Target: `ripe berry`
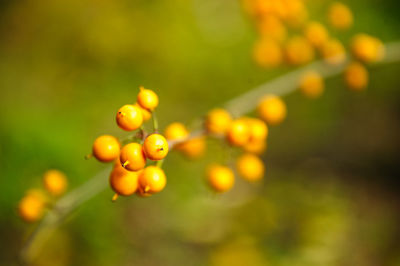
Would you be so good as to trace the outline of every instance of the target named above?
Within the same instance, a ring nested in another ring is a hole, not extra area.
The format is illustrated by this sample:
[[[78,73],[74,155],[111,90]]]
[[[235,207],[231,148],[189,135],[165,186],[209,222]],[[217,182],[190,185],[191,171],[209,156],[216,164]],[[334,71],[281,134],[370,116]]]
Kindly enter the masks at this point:
[[[229,168],[225,166],[214,164],[216,165],[211,165],[207,170],[207,179],[208,183],[212,189],[216,191],[221,193],[230,190],[233,186],[235,181],[233,171]]]
[[[285,10],[285,14],[284,18],[288,25],[294,28],[298,28],[302,26],[307,20],[308,18],[308,13],[306,8],[302,0],[291,0],[289,1],[285,1],[283,2]],[[276,2],[280,2],[278,1],[273,1]]]
[[[246,154],[242,155],[237,159],[236,163],[236,167],[238,172],[240,176],[249,181],[254,182],[252,181],[257,181],[263,178],[265,168],[263,163],[261,159],[255,155],[251,154]]]
[[[345,5],[339,2],[334,2],[330,7],[328,14],[328,18],[329,20],[331,25],[335,28],[343,30],[351,27],[353,23],[353,15],[350,9]]]
[[[286,44],[286,56],[289,63],[294,65],[298,65],[307,63],[313,60],[314,56],[314,49],[311,45],[309,41],[305,38],[301,36],[295,36],[291,38],[290,38]]]
[[[206,137],[202,136],[200,137],[196,137],[179,144],[179,150],[186,156],[190,159],[196,159],[204,155],[204,153],[206,149],[206,143],[205,138]]]
[[[169,146],[167,141],[162,135],[154,133],[154,134],[149,135],[145,140],[143,144],[143,149],[146,156],[148,158],[155,161],[164,159],[168,153],[169,149]]]
[[[46,203],[45,196],[39,191],[35,190],[31,190],[27,192],[27,193],[21,200],[18,205],[18,211],[19,215],[24,221],[29,222],[34,222],[40,219],[43,215],[45,204]]]
[[[227,132],[227,139],[230,144],[236,146],[242,146],[246,144],[249,141],[250,135],[249,127],[245,119],[235,119],[231,124]]]
[[[346,69],[344,74],[345,80],[346,83],[349,88],[356,91],[360,91],[365,89],[367,87],[368,83],[368,72],[366,68],[360,63],[356,62],[352,62],[354,63],[349,64]]]
[[[287,31],[284,25],[281,21],[280,19],[273,15],[268,15],[270,16],[265,16],[260,19],[257,26],[261,36],[264,37],[270,38],[277,41],[281,42],[282,41],[286,38],[287,32]]]
[[[117,195],[126,196],[133,195],[131,194],[135,193],[138,187],[138,178],[140,171],[135,172],[126,170],[126,169],[122,167],[120,163],[117,162],[114,166],[114,167],[110,175],[109,180],[110,185],[113,190]]]
[[[260,141],[250,141],[243,146],[243,150],[249,153],[257,154],[258,155],[263,154],[267,147],[267,142],[264,140]]]
[[[305,36],[311,44],[315,47],[320,47],[328,40],[329,36],[328,32],[325,27],[321,23],[313,21],[313,22],[308,23],[304,31]]]
[[[255,118],[245,117],[247,118],[243,118],[247,124],[249,129],[249,142],[263,141],[267,139],[268,133],[268,128],[264,121],[260,120],[262,119]]]
[[[150,120],[151,116],[152,116],[151,112],[146,109],[142,108],[138,103],[133,104],[140,109],[142,114],[143,120],[143,121],[147,121]]]
[[[207,115],[205,121],[205,127],[208,132],[214,134],[219,134],[224,135],[228,129],[232,121],[232,118],[230,114],[226,110],[219,108],[218,108],[211,110]]]
[[[366,34],[358,34],[353,37],[351,44],[351,50],[354,56],[358,59],[366,63],[379,61],[383,58],[384,54],[384,46],[382,42],[378,39],[374,37],[370,36]]]
[[[126,145],[121,149],[120,157],[120,161],[124,168],[130,171],[136,171],[140,170],[144,168],[146,164],[146,158],[141,145],[137,143],[130,143]]]
[[[323,44],[321,48],[322,57],[324,58],[325,62],[326,62],[333,65],[340,64],[344,62],[346,58],[346,53],[345,49],[343,45],[339,40],[335,39],[330,39]]]
[[[158,106],[159,100],[157,95],[154,91],[147,89],[143,88],[145,87],[140,87],[140,92],[138,93],[137,100],[138,103],[141,107],[150,111],[152,111]]]
[[[105,162],[109,162],[114,160],[119,156],[120,150],[120,144],[118,140],[113,136],[108,135],[104,135],[99,137],[94,141],[94,142],[92,150],[92,155],[100,161]]]
[[[137,129],[142,125],[143,121],[143,117],[142,112],[140,108],[134,105],[123,105],[118,111],[116,116],[116,120],[119,127],[124,130],[128,131],[132,131]]]
[[[309,98],[316,98],[320,96],[323,92],[324,88],[324,83],[323,79],[319,73],[314,71],[310,71],[305,73],[304,73],[300,81],[300,90],[304,96],[308,97]]]
[[[268,38],[264,37],[256,42],[253,49],[253,59],[257,65],[261,67],[268,68],[275,67],[281,64],[283,60],[283,52],[281,47],[278,42],[270,38]]]
[[[65,175],[65,174],[60,171],[56,170],[48,170],[44,175],[43,180],[44,186],[48,192],[55,196],[57,196],[62,195],[65,191],[67,187],[67,179]]]
[[[166,181],[166,176],[163,170],[160,168],[156,166],[147,166],[139,175],[139,184],[140,188],[145,192],[143,193],[148,193],[152,194],[157,193],[163,190],[166,185],[167,179]]]
[[[186,138],[189,136],[189,132],[183,124],[178,122],[174,122],[167,126],[164,132],[164,135],[167,140],[181,140]]]
[[[287,112],[286,105],[281,98],[271,95],[266,95],[260,102],[257,108],[258,114],[262,120],[263,119],[267,124],[268,125],[276,125],[281,123],[286,117]]]

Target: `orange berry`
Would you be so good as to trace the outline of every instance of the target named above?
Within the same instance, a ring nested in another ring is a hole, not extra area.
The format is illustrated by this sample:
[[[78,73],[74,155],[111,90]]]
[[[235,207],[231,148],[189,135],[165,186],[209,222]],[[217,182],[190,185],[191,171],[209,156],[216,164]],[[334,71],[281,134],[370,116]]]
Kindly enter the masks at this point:
[[[298,65],[307,63],[313,60],[314,58],[314,50],[309,41],[305,38],[301,36],[295,36],[291,38],[290,38],[286,44],[286,55],[287,59],[290,64]]]
[[[253,182],[253,181],[257,181],[263,178],[265,169],[264,165],[261,159],[255,155],[248,153],[249,154],[244,154],[239,157],[236,162],[236,167],[238,172],[240,176],[244,178],[245,180]]]
[[[302,0],[287,0],[283,1],[285,9],[286,9],[285,19],[288,25],[295,28],[299,28],[300,27],[307,21],[308,17],[308,13],[306,8]]]
[[[231,124],[227,132],[227,139],[230,144],[236,146],[241,146],[245,145],[248,141],[250,137],[250,132],[249,127],[245,120],[246,119],[235,119]]]
[[[130,171],[136,171],[140,170],[144,168],[146,164],[146,158],[141,145],[137,143],[130,143],[126,145],[121,149],[120,157],[120,161],[124,168]]]
[[[118,139],[113,136],[109,135],[105,135],[98,137],[94,142],[92,152],[93,156],[100,161],[105,162],[109,162],[114,160],[119,156],[120,150],[120,144],[118,140]]]
[[[334,39],[331,39],[327,41],[322,45],[321,50],[322,56],[327,63],[335,65],[335,64],[339,64],[343,63],[346,59],[346,52],[344,47],[342,43],[338,40]]]
[[[358,34],[353,37],[351,44],[351,50],[354,56],[358,59],[366,63],[379,61],[383,58],[384,54],[384,46],[382,42],[378,39],[369,35],[365,34]]]
[[[324,83],[323,79],[319,73],[314,71],[310,71],[305,73],[304,73],[301,79],[300,84],[300,90],[302,94],[309,98],[316,98],[320,96],[323,92],[324,88]]]
[[[138,178],[140,171],[135,172],[126,170],[126,169],[122,167],[120,163],[117,162],[114,167],[110,175],[109,180],[110,185],[114,192],[119,195],[123,196],[127,196],[131,195],[136,192],[136,191],[138,187]]]
[[[221,192],[219,193],[225,192],[229,190],[233,187],[235,181],[234,179],[234,175],[233,171],[229,168],[225,166],[215,164],[210,166],[209,166],[207,170],[207,179],[209,184],[211,188],[217,192]]]
[[[167,156],[169,149],[169,145],[166,139],[161,134],[157,134],[155,133],[150,135],[145,139],[145,140],[143,144],[143,149],[146,156],[148,158],[151,160],[156,161],[161,160]]]
[[[268,125],[275,125],[279,124],[285,119],[287,114],[287,110],[286,105],[283,100],[279,97],[271,95],[267,95],[261,100],[257,108],[258,114],[262,120],[263,119],[267,124]]]
[[[250,141],[247,143],[242,147],[244,151],[255,154],[259,155],[263,153],[266,149],[267,148],[267,144],[265,140],[262,141],[258,140],[256,141]]]
[[[249,131],[249,142],[258,141],[263,141],[267,138],[268,134],[268,128],[265,122],[260,119],[256,118],[254,118],[246,117],[245,120],[248,125]]]
[[[67,179],[65,174],[58,170],[49,170],[45,172],[43,179],[44,186],[47,191],[53,195],[56,196],[62,195],[65,191],[67,187],[68,184]]]
[[[353,23],[353,15],[349,7],[339,2],[335,2],[333,3],[332,3],[329,9],[328,16],[330,23],[333,27],[342,30],[347,29],[351,27]]]
[[[142,114],[143,120],[143,121],[147,121],[150,120],[151,116],[152,116],[151,112],[146,109],[142,108],[138,103],[133,104],[140,109]]]
[[[152,194],[157,193],[163,190],[166,185],[167,179],[166,181],[166,176],[163,170],[160,168],[156,166],[148,166],[140,173],[139,178],[139,184],[141,188],[145,193],[149,193]]]
[[[18,205],[18,213],[19,215],[24,221],[29,222],[34,222],[39,220],[43,215],[45,204],[46,203],[44,195],[39,191],[33,190],[29,191],[28,191],[26,195],[22,198]]]
[[[204,153],[206,149],[206,144],[205,137],[201,136],[203,137],[199,137],[193,138],[184,142],[179,145],[179,150],[186,156],[190,159],[196,159],[204,155]]]
[[[229,127],[232,121],[232,118],[230,114],[226,110],[219,108],[218,108],[211,110],[207,115],[205,121],[205,126],[206,130],[210,133],[217,134],[225,134]]]
[[[368,72],[366,68],[360,63],[357,62],[353,62],[348,65],[344,73],[345,81],[348,87],[349,88],[356,91],[360,91],[365,89],[367,87],[368,83]]]
[[[159,100],[157,95],[154,91],[147,89],[143,88],[145,87],[140,87],[140,92],[138,93],[137,100],[138,104],[143,108],[152,111],[158,106]]]
[[[270,38],[262,38],[262,39],[256,42],[253,49],[253,58],[256,63],[261,67],[268,68],[275,67],[281,64],[283,60],[283,53],[281,47],[277,41],[273,40]]]
[[[178,122],[174,122],[167,126],[164,132],[164,135],[167,140],[181,140],[186,138],[189,136],[189,132],[183,124]]]
[[[119,127],[124,130],[128,131],[132,131],[137,129],[142,125],[143,121],[143,117],[142,112],[140,108],[134,105],[123,105],[118,111],[116,116],[116,120]]]
[[[320,47],[328,40],[329,36],[328,32],[325,27],[321,23],[313,21],[313,22],[308,23],[304,31],[305,36],[311,44],[315,47]]]
[[[276,16],[272,15],[267,15],[260,19],[258,23],[258,29],[261,35],[261,36],[265,37],[270,38],[277,41],[282,41],[286,38],[287,32],[285,27],[283,24]]]

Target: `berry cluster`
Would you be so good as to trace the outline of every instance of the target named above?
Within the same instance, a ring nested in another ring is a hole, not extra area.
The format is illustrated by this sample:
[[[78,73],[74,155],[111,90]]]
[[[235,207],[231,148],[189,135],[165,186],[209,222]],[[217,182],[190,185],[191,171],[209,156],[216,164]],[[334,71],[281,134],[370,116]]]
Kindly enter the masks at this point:
[[[254,61],[260,66],[266,68],[276,67],[285,63],[296,66],[311,62],[318,54],[327,64],[334,65],[342,64],[346,62],[347,55],[345,47],[339,39],[335,38],[325,25],[320,22],[309,19],[309,13],[304,0],[242,0],[243,6],[247,14],[251,17],[255,24],[258,32],[259,38],[254,46],[253,53]],[[358,91],[365,89],[368,84],[368,72],[364,64],[374,62],[383,58],[384,52],[384,46],[380,40],[367,34],[362,33],[354,36],[351,41],[350,48],[352,59],[345,69],[344,78],[346,84],[350,89]],[[328,7],[327,18],[331,28],[336,31],[348,30],[354,23],[353,13],[347,5],[339,2],[334,2]],[[299,83],[300,91],[309,98],[316,98],[322,94],[324,89],[324,83],[320,74],[315,71],[304,73]]]
[[[134,137],[132,142],[126,143],[121,149],[121,143],[116,137],[108,135],[104,135],[97,138],[94,142],[92,152],[88,157],[93,156],[101,162],[114,162],[114,166],[109,179],[110,185],[115,193],[113,200],[115,201],[119,195],[124,196],[128,196],[135,193],[140,196],[148,196],[162,191],[166,184],[166,176],[164,172],[161,168],[162,161],[168,153],[169,149],[169,145],[166,139],[162,135],[157,133],[157,123],[154,112],[159,103],[158,96],[154,91],[140,87],[140,91],[137,96],[137,102],[133,104],[127,104],[123,106],[117,111],[116,118],[117,125],[122,129],[126,131],[131,131],[140,130]],[[152,134],[146,134],[143,128],[143,123],[151,118],[153,117],[154,126]],[[153,165],[147,165],[147,159],[158,162]]]
[[[43,215],[46,208],[51,206],[54,199],[60,196],[66,191],[68,184],[65,174],[59,171],[60,170],[47,170],[43,176],[43,184],[45,191],[38,189],[31,189],[26,192],[24,197],[20,201],[18,205],[18,211],[19,215],[24,221],[29,222],[34,222],[40,220]]]

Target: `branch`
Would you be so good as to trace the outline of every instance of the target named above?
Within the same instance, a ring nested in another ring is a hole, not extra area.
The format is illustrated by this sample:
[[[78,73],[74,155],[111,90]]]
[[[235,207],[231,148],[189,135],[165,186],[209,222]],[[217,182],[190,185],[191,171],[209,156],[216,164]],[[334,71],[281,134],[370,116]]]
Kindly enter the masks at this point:
[[[112,167],[108,166],[88,181],[70,192],[60,199],[46,215],[34,231],[27,240],[20,253],[21,262],[24,264],[31,262],[44,243],[54,230],[63,222],[66,217],[81,205],[95,196],[104,190],[108,187],[108,176]],[[325,78],[331,77],[340,74],[344,69],[348,62],[348,58],[345,62],[339,65],[329,65],[322,61],[316,61],[308,65],[282,75],[263,84],[227,102],[223,107],[236,117],[246,114],[254,109],[254,105],[260,98],[266,94],[273,94],[283,96],[295,91],[298,87],[299,80],[304,72],[311,70],[317,71]],[[385,44],[386,53],[384,59],[375,64],[391,63],[400,61],[400,41],[391,43]],[[187,140],[206,134],[200,130],[194,132],[186,139],[175,141],[169,141],[170,148]]]

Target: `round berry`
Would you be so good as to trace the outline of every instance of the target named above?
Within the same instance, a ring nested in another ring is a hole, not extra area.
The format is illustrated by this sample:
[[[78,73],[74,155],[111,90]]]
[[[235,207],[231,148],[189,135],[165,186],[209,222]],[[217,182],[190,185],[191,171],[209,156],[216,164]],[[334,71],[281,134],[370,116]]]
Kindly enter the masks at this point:
[[[354,62],[349,64],[345,70],[344,75],[345,81],[349,89],[351,89],[355,91],[360,91],[366,89],[366,88],[368,84],[368,72],[366,68],[362,64],[357,62]]]
[[[18,213],[19,215],[24,221],[29,222],[34,222],[39,220],[43,215],[45,205],[46,201],[44,196],[40,191],[34,190],[30,190],[32,191],[28,191],[26,195],[22,198],[18,205]]]
[[[118,139],[113,136],[108,135],[104,135],[99,137],[94,141],[92,152],[93,156],[100,161],[105,162],[109,162],[114,160],[119,156],[120,150],[120,144],[118,140]]]
[[[382,42],[378,39],[369,35],[365,34],[358,34],[353,37],[351,44],[351,50],[354,56],[358,59],[366,63],[379,61],[383,58],[384,54],[384,46]]]
[[[239,175],[245,179],[246,180],[253,182],[253,181],[257,181],[263,178],[265,169],[264,165],[261,159],[255,155],[249,153],[247,154],[242,155],[237,159],[236,163],[236,167]]]
[[[138,103],[133,104],[140,109],[142,114],[143,120],[143,121],[147,121],[150,120],[151,116],[152,116],[151,112],[146,109],[142,108]]]
[[[138,103],[141,107],[150,111],[152,111],[158,106],[159,100],[157,95],[154,91],[140,87],[140,92],[138,93],[137,100]]]
[[[253,48],[253,59],[258,66],[265,68],[270,68],[275,67],[281,64],[283,60],[283,52],[279,42],[270,38],[266,38],[264,37],[256,42]]]
[[[323,79],[319,73],[314,71],[309,71],[311,72],[307,72],[301,77],[300,86],[300,90],[305,97],[312,98],[312,99],[317,98],[323,93],[324,89],[324,83]]]
[[[214,134],[220,134],[224,135],[228,129],[232,121],[232,118],[230,114],[226,110],[219,108],[210,111],[207,115],[205,121],[205,127],[208,132]]]
[[[350,9],[345,5],[339,2],[334,2],[330,7],[328,15],[328,18],[331,25],[335,28],[343,30],[351,27],[353,23],[353,15]]]
[[[110,175],[109,180],[110,185],[114,192],[119,195],[123,196],[127,196],[131,195],[136,192],[136,191],[138,187],[138,178],[140,171],[135,172],[126,170],[126,169],[122,167],[120,163],[117,162],[114,167]]]
[[[154,133],[154,134],[149,135],[145,140],[143,144],[143,149],[146,156],[148,158],[155,161],[164,159],[168,153],[169,149],[169,146],[167,140],[162,135]]]
[[[164,135],[167,140],[181,140],[186,138],[189,136],[189,132],[183,124],[178,122],[174,122],[167,126],[164,132]]]
[[[253,142],[258,141],[263,141],[267,138],[268,134],[268,128],[265,122],[260,119],[247,117],[248,118],[244,118],[247,124],[248,124],[249,132],[249,141]]]
[[[286,105],[280,97],[269,95],[263,98],[260,102],[257,108],[258,113],[261,119],[262,119],[269,125],[275,125],[279,124],[286,118],[287,112]]]
[[[143,117],[142,112],[140,108],[134,105],[124,105],[119,109],[117,113],[116,118],[117,123],[120,128],[126,131],[132,131],[137,129],[142,125],[143,121]]]
[[[146,158],[141,145],[137,143],[130,143],[126,145],[121,149],[120,157],[120,161],[124,168],[130,171],[136,171],[140,170],[144,168],[146,164]]]
[[[143,191],[144,193],[148,193],[152,194],[157,193],[163,190],[166,185],[167,179],[166,181],[166,176],[163,170],[160,168],[156,166],[148,166],[140,173],[139,178],[139,185]]]
[[[307,63],[313,60],[314,58],[314,49],[311,45],[309,41],[305,38],[301,36],[295,36],[290,38],[286,44],[286,56],[289,63],[295,65],[299,65]]]
[[[321,50],[322,56],[325,62],[329,64],[335,65],[343,63],[346,59],[346,53],[345,49],[343,45],[339,40],[335,39],[331,39],[327,41],[322,45]]]
[[[259,141],[259,140],[257,141],[250,141],[243,146],[243,150],[249,153],[257,154],[258,155],[263,154],[267,147],[267,143],[265,140]]]
[[[227,139],[230,144],[234,146],[242,146],[246,144],[249,140],[250,136],[250,133],[248,125],[245,119],[235,119],[231,124],[227,132]]]
[[[327,29],[321,23],[313,21],[313,22],[308,23],[304,31],[305,36],[311,44],[315,47],[320,47],[328,40],[329,36]]]
[[[204,155],[206,148],[206,141],[204,136],[200,136],[202,137],[196,137],[179,144],[179,149],[184,155],[190,159],[196,159]]]
[[[59,196],[63,194],[64,193],[66,189],[68,184],[67,179],[65,174],[58,170],[47,170],[43,177],[43,182],[44,186],[49,193],[55,196]]]
[[[280,42],[284,40],[285,39],[287,35],[287,31],[284,25],[280,19],[277,16],[271,15],[267,16],[263,16],[259,21],[258,19],[258,29],[260,33],[261,36],[264,36],[275,40]]]
[[[220,193],[225,192],[229,190],[233,187],[235,181],[233,171],[229,168],[225,166],[214,164],[216,165],[211,165],[207,170],[207,177],[208,183],[213,190]]]

